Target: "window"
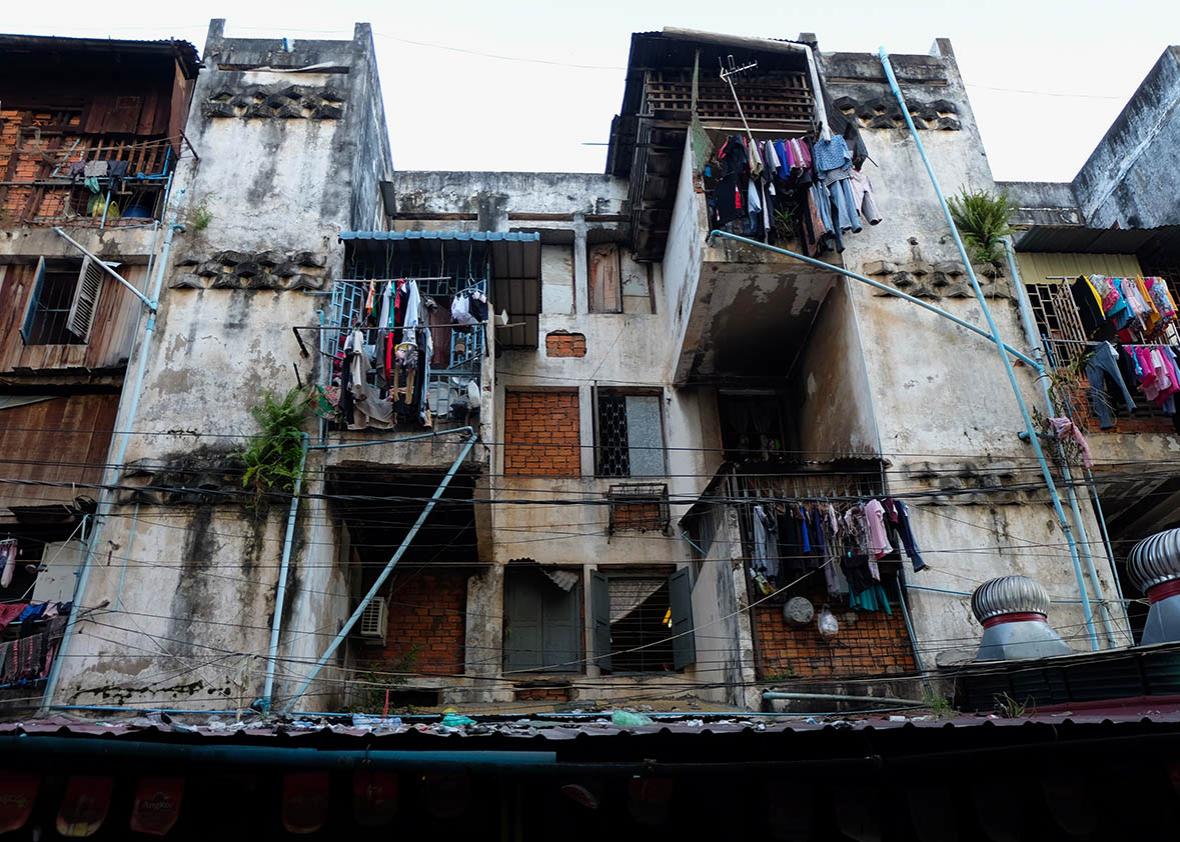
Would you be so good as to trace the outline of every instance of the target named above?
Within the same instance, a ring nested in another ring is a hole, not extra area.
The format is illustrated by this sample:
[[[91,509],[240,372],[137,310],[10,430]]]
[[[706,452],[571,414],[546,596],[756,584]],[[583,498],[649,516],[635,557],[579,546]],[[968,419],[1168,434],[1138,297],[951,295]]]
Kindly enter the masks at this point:
[[[741,462],[768,461],[781,457],[786,449],[781,399],[775,394],[743,394],[721,393],[719,397],[719,411],[723,445],[726,460]]]
[[[608,390],[597,390],[596,443],[596,474],[606,477],[664,476],[665,462],[660,396],[654,395],[624,394]]]
[[[690,572],[686,567],[667,575],[654,571],[607,574],[595,570],[591,576],[595,662],[603,670],[618,672],[656,672],[682,669],[695,661],[695,644],[693,631]]]
[[[616,244],[601,244],[588,247],[588,277],[589,311],[593,313],[621,313],[623,309],[622,273],[619,249]]]
[[[506,673],[527,670],[549,672],[579,671],[582,651],[581,643],[580,576],[572,571],[550,568],[529,567],[524,569],[508,569],[505,578],[504,667]]]
[[[21,332],[26,345],[65,344],[85,344],[88,340],[95,316],[104,270],[88,257],[80,263],[67,261],[54,261],[47,263],[43,257],[36,266],[29,302]]]

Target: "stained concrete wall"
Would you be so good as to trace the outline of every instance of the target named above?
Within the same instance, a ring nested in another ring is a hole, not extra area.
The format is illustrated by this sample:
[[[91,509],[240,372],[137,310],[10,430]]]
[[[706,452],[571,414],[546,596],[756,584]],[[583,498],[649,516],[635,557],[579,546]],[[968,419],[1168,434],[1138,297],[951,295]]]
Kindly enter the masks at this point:
[[[1180,211],[1175,198],[1180,189],[1180,86],[1180,47],[1172,46],[1164,52],[1074,179],[1072,186],[1089,228],[1149,228],[1180,223]]]
[[[997,493],[1001,487],[1041,482],[1031,449],[1016,436],[1025,427],[999,358],[990,342],[934,314],[860,284],[848,288],[856,315],[889,490],[899,493],[945,489],[945,496],[911,501],[915,531],[931,570],[906,576],[915,585],[968,593],[987,578],[1021,572],[1041,582],[1056,597],[1078,599],[1078,587],[1061,530],[1044,497]],[[830,99],[856,121],[873,162],[866,164],[884,221],[846,237],[845,266],[914,291],[962,319],[986,328],[981,307],[962,283],[937,282],[940,273],[962,272],[961,263],[913,140],[903,123],[875,55],[823,54],[822,64]],[[994,190],[995,186],[961,76],[948,42],[939,40],[931,56],[892,56],[912,113],[919,115],[920,135],[947,196],[962,188]],[[952,648],[970,647],[981,631],[970,615],[967,597],[914,590],[910,596],[917,636],[927,661]],[[1012,345],[1024,348],[1023,333],[1009,279],[981,276],[1001,336]],[[1055,603],[1052,620],[1076,633],[1082,620],[1078,604]],[[1044,407],[1028,366],[1015,370],[1022,394],[1030,407]],[[1089,539],[1099,542],[1096,523],[1085,500],[1080,503]],[[1096,557],[1105,593],[1115,595],[1109,563]],[[1086,649],[1085,638],[1070,641]]]
[[[720,463],[715,398],[712,389],[675,390],[668,379],[674,328],[662,266],[650,269],[654,313],[590,314],[586,282],[588,246],[596,242],[623,241],[625,181],[593,174],[398,172],[392,180],[397,192],[397,228],[539,229],[542,237],[542,312],[539,318],[540,347],[535,350],[505,350],[496,355],[491,436],[491,498],[550,500],[602,497],[613,484],[646,481],[667,482],[674,501],[690,500],[697,496]],[[545,564],[580,567],[586,577],[596,567],[682,564],[688,561],[687,545],[673,533],[608,533],[606,508],[589,503],[556,507],[503,505],[491,507],[492,570],[470,577],[468,591],[468,644],[467,689],[452,695],[468,703],[512,700],[512,684],[474,681],[499,675],[498,659],[488,659],[502,644],[503,564],[523,557]],[[504,395],[508,389],[572,388],[578,390],[581,427],[581,476],[565,478],[503,477]],[[594,386],[648,390],[661,396],[668,477],[613,479],[595,477],[593,395]],[[681,675],[646,677],[614,676],[594,690],[578,689],[578,699],[605,699],[631,694],[648,683],[683,682],[688,693],[692,682],[709,677],[690,669]],[[718,579],[727,565],[710,563],[708,576],[699,577],[693,602],[717,614],[730,614],[719,600],[735,600],[735,587]],[[552,332],[573,332],[585,336],[586,354],[581,357],[549,357],[544,338]],[[624,249],[621,257],[623,276],[650,273]],[[719,658],[706,650],[697,659],[715,677]],[[679,501],[672,506],[673,525],[688,507]],[[695,219],[685,233],[704,236]],[[740,670],[740,656],[733,656],[727,670]],[[590,657],[590,629],[586,627],[584,653]],[[589,665],[577,670],[594,677],[599,670]],[[727,693],[718,691],[715,701],[726,701]],[[711,625],[707,635],[723,635]]]
[[[180,160],[166,218],[186,225],[174,243],[137,416],[120,422],[120,429],[142,430],[129,440],[124,490],[103,530],[97,566],[82,603],[106,606],[105,612],[82,620],[65,663],[58,701],[77,703],[129,702],[184,707],[248,706],[261,694],[288,507],[255,512],[242,488],[241,451],[259,428],[250,411],[268,393],[283,394],[298,382],[314,382],[315,358],[303,359],[290,327],[314,324],[323,300],[304,293],[324,289],[339,270],[343,251],[335,236],[343,229],[374,228],[383,220],[378,184],[392,171],[369,27],[360,24],[349,41],[296,41],[287,49],[280,40],[225,38],[223,21],[212,21],[187,133],[200,156]],[[280,691],[288,690],[329,641],[352,608],[347,571],[337,566],[336,529],[314,496],[323,492],[323,464],[312,456],[306,489],[312,497],[298,519],[278,672]],[[330,669],[309,696],[316,709],[331,708],[343,694]]]

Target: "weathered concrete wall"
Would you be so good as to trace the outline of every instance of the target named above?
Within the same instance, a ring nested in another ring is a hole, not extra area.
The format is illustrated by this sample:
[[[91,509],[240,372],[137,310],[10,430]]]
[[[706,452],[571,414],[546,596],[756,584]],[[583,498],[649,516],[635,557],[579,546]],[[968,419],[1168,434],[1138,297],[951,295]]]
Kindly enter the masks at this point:
[[[895,494],[945,488],[946,497],[911,501],[915,531],[931,570],[906,577],[916,585],[968,592],[986,579],[1019,571],[1038,580],[1055,596],[1077,598],[1077,586],[1062,534],[1043,496],[1033,500],[996,492],[1002,486],[1041,482],[1030,448],[1016,437],[1024,426],[996,350],[987,340],[911,304],[854,284],[849,291],[855,310],[882,454],[888,462],[887,485]],[[866,164],[884,221],[846,237],[845,265],[921,296],[967,321],[985,328],[983,313],[964,282],[963,269],[923,165],[874,55],[824,54],[823,67],[831,100],[858,124],[872,162]],[[995,187],[959,70],[947,43],[939,40],[933,55],[891,57],[944,193]],[[966,598],[916,591],[911,593],[915,630],[928,661],[954,641],[969,648],[981,631],[971,617]],[[1003,339],[1019,348],[1026,344],[1008,279],[979,276]],[[1077,604],[1055,604],[1053,621],[1076,632],[1082,619]],[[1020,388],[1030,408],[1043,406],[1028,367],[1017,367]],[[1096,542],[1098,533],[1087,503],[1081,501],[1089,536]],[[1113,596],[1109,565],[1097,558],[1106,593]],[[973,498],[963,493],[973,488],[991,489]]]
[[[212,22],[187,133],[201,156],[180,161],[167,218],[186,225],[176,237],[137,415],[119,428],[139,431],[128,444],[125,483],[141,490],[122,492],[102,535],[106,553],[83,599],[88,606],[107,602],[109,613],[83,623],[64,668],[60,699],[85,703],[113,700],[195,707],[248,706],[261,694],[287,511],[285,504],[258,515],[245,504],[239,453],[259,428],[250,411],[268,392],[281,396],[298,382],[314,382],[315,360],[302,358],[290,327],[314,324],[322,301],[301,291],[324,289],[341,265],[340,230],[381,224],[380,182],[392,172],[369,27],[359,24],[350,41],[296,41],[289,50],[278,40],[224,38],[222,21]],[[337,531],[319,499],[306,500],[298,522],[278,672],[281,695],[318,655],[352,608],[347,571],[337,565]],[[330,708],[342,695],[335,671],[328,670],[311,690],[314,708]],[[323,460],[311,459],[308,492],[322,492]]]
[[[1071,184],[1048,182],[996,182],[997,189],[1007,195],[1013,212],[1009,220],[1013,226],[1038,225],[1082,225],[1084,220]]]
[[[1180,85],[1180,47],[1172,46],[1164,52],[1074,179],[1072,186],[1087,224],[1093,228],[1149,228],[1180,223],[1180,209],[1175,198],[1180,189]]]
[[[880,445],[865,360],[849,281],[840,280],[825,299],[792,377],[794,417],[791,427],[795,436],[795,447],[803,459],[827,459],[844,455],[877,456]]]

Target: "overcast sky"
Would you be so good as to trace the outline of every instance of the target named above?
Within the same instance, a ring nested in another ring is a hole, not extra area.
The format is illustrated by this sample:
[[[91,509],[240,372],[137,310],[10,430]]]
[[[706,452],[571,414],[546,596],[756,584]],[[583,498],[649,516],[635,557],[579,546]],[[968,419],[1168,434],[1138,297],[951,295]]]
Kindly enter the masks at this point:
[[[350,37],[354,20],[373,24],[396,168],[409,169],[602,171],[609,128],[620,103],[630,33],[676,26],[734,34],[793,38],[803,31],[816,32],[822,50],[927,53],[935,36],[951,38],[977,115],[994,174],[998,180],[1070,180],[1167,45],[1180,42],[1180,3],[1079,0],[990,0],[932,3],[847,0],[836,3],[790,3],[645,0],[490,2],[475,0],[342,0],[307,2],[264,0],[178,4],[124,0],[115,5],[61,0],[51,5],[6,2],[0,26],[8,32],[125,38],[185,38],[202,50],[209,17],[225,17],[230,37]]]

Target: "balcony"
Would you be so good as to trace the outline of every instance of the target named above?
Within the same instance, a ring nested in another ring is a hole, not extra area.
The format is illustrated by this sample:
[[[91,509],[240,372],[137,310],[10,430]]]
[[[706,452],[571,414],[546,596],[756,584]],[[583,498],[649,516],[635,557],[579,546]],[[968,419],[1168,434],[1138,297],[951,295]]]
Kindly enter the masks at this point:
[[[676,384],[715,382],[731,377],[780,377],[786,375],[802,349],[823,303],[838,281],[837,273],[817,269],[785,256],[723,240],[706,241],[710,227],[707,196],[697,145],[703,145],[703,137],[688,134],[664,260],[665,306],[673,322],[672,372]],[[778,242],[782,248],[802,252],[802,245],[793,238]],[[775,129],[766,137],[782,137]],[[834,251],[824,256],[839,258]]]

